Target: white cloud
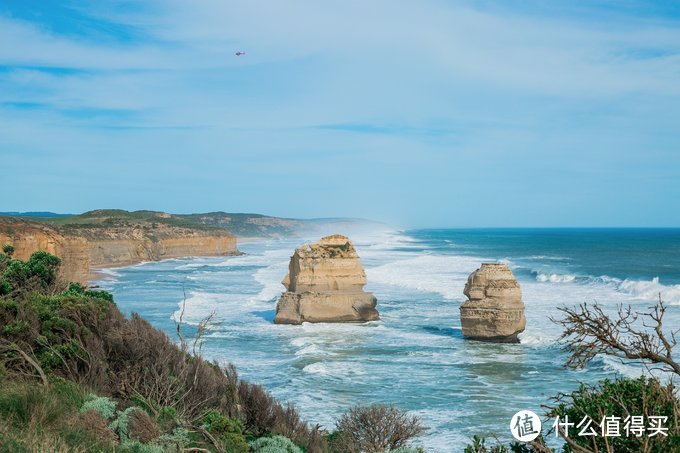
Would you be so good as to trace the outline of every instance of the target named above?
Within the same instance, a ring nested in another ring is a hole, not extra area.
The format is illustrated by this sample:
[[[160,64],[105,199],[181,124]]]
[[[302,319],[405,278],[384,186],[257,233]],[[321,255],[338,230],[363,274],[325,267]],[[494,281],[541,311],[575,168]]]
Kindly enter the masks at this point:
[[[266,184],[294,184],[293,172],[341,165],[344,156],[375,169],[356,171],[369,179],[376,172],[385,190],[411,191],[403,182],[410,172],[432,167],[439,178],[455,172],[465,193],[485,174],[524,189],[532,183],[528,169],[535,169],[536,178],[560,178],[560,172],[590,177],[593,170],[603,172],[612,155],[629,152],[633,166],[650,154],[668,152],[680,113],[680,29],[676,23],[618,16],[613,20],[566,18],[490,8],[477,9],[475,3],[359,1],[331,2],[293,1],[288,2],[200,0],[159,0],[143,11],[120,10],[103,1],[81,6],[81,12],[139,29],[140,38],[118,42],[56,33],[41,25],[0,16],[0,103],[1,153],[13,156],[3,163],[19,173],[27,164],[18,149],[56,159],[77,162],[93,154],[110,169],[122,170],[134,157],[168,158],[157,165],[175,175],[180,157],[189,155],[192,171],[217,181],[229,162],[240,169],[240,183],[271,174]],[[351,126],[370,125],[376,133],[352,133]],[[420,183],[423,190],[440,185],[434,176]],[[453,189],[443,182],[437,196],[446,199]],[[341,198],[338,187],[327,186],[327,196]],[[145,168],[129,170],[130,177],[143,177]],[[347,125],[347,129],[314,129],[333,124]],[[45,107],[13,107],[17,103],[36,103]],[[378,190],[374,195],[383,204],[387,200]],[[235,50],[246,50],[246,57],[235,57]],[[503,170],[513,164],[522,169],[511,172]],[[482,168],[480,154],[491,166]],[[570,181],[564,180],[555,186],[563,189]]]

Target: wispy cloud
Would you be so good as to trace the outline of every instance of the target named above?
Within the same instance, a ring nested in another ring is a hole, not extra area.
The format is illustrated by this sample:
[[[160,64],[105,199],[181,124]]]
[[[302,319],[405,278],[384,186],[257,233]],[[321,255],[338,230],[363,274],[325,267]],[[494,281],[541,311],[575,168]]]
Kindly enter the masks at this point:
[[[85,158],[114,178],[143,178],[150,162],[169,177],[156,183],[174,193],[170,181],[195,172],[193,196],[177,197],[177,210],[197,209],[197,197],[205,209],[259,210],[290,215],[359,215],[455,224],[457,211],[474,208],[473,196],[493,206],[504,206],[491,189],[473,192],[481,181],[516,196],[524,210],[513,222],[581,223],[634,222],[635,212],[622,212],[616,199],[638,194],[616,179],[603,188],[592,172],[607,176],[613,168],[622,181],[634,174],[648,182],[641,194],[660,197],[658,212],[679,189],[661,187],[678,165],[676,133],[680,120],[680,10],[644,2],[592,2],[571,6],[560,2],[371,2],[251,1],[247,2],[158,0],[140,6],[132,1],[64,2],[47,7],[31,2],[15,2],[0,9],[0,152],[12,176],[0,182],[0,191],[23,180],[36,152],[49,162],[40,170],[58,179],[74,168],[86,171]],[[295,179],[302,170],[310,187],[319,187],[319,198],[351,199],[352,212],[336,212],[331,205],[281,206],[268,187],[289,186],[296,198],[309,191]],[[35,189],[16,198],[6,209],[60,209],[74,211],[95,206],[80,200]],[[321,173],[331,165],[341,165],[347,155],[358,183],[363,175],[381,187],[369,194],[328,181]],[[150,188],[148,198],[123,191],[109,195],[109,205],[159,208]],[[568,199],[569,210],[554,209],[547,221],[543,217],[551,200]],[[440,211],[416,202],[420,199],[438,200],[451,206]],[[412,194],[404,193],[403,177],[413,179],[412,171],[431,174],[416,176]],[[407,212],[393,201],[391,191],[414,202]],[[590,188],[613,208],[603,209],[587,198]],[[140,167],[121,169],[120,157],[134,159]],[[251,193],[225,198],[216,194],[241,191],[251,186]],[[104,192],[93,179],[91,193]],[[199,190],[207,184],[213,188],[209,196]],[[584,177],[583,186],[574,187],[574,178]],[[246,50],[246,57],[235,57],[235,50]],[[362,164],[379,170],[363,171]],[[449,184],[453,173],[459,183]]]

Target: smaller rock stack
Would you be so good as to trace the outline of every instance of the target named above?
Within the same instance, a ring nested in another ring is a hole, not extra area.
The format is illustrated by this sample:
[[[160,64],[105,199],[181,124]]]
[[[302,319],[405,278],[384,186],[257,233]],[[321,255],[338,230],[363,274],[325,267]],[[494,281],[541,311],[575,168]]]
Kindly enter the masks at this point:
[[[332,235],[323,238],[317,243],[304,245],[296,250],[290,261],[288,274],[282,282],[287,290],[278,301],[274,322],[278,324],[300,324],[304,322],[363,322],[380,319],[376,307],[377,302],[373,294],[363,290],[366,280],[366,276],[358,255],[351,242],[347,237],[340,235]]]
[[[473,272],[469,277],[464,289],[464,293],[469,299],[460,306],[460,312],[463,336],[473,339],[494,342],[514,343],[519,341],[517,335],[524,331],[526,322],[520,287],[511,270],[505,264],[493,263],[483,263],[480,268]]]

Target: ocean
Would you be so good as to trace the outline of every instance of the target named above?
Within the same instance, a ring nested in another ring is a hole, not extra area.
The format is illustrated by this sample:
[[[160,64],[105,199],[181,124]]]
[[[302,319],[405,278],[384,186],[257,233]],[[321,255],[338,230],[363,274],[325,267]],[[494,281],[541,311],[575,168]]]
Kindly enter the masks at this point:
[[[339,415],[353,404],[375,402],[394,404],[421,417],[428,430],[416,443],[433,452],[460,451],[474,434],[495,435],[502,440],[511,440],[509,425],[512,414],[525,408],[541,414],[553,395],[575,389],[581,381],[591,383],[618,375],[638,377],[642,369],[607,358],[596,359],[584,370],[565,370],[566,355],[555,342],[562,331],[549,318],[561,316],[556,307],[589,302],[614,310],[618,304],[629,304],[643,312],[661,296],[668,305],[666,326],[678,327],[680,319],[680,229],[484,229],[466,230],[435,229],[351,234],[369,279],[366,288],[377,296],[381,320],[364,324],[305,324],[301,326],[281,326],[273,324],[276,301],[283,290],[282,280],[295,247],[319,237],[240,243],[243,256],[175,259],[105,270],[108,277],[96,283],[112,292],[120,309],[127,314],[135,311],[175,339],[176,323],[185,296],[185,334],[191,335],[193,326],[214,311],[214,322],[204,338],[203,356],[221,363],[234,362],[242,378],[264,385],[278,400],[294,403],[305,419],[331,429]],[[527,327],[519,344],[494,344],[465,340],[460,332],[459,305],[464,301],[463,288],[468,275],[483,262],[507,262],[520,283],[526,308]]]

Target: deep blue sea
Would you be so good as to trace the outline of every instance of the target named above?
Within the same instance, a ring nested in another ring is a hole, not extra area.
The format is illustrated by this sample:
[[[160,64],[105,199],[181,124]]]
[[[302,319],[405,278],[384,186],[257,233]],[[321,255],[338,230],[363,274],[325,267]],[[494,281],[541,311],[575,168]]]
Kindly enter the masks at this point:
[[[126,313],[137,312],[174,338],[175,322],[186,291],[185,332],[214,310],[217,316],[206,337],[203,353],[208,358],[236,364],[243,378],[262,384],[278,398],[295,404],[306,419],[330,428],[345,409],[357,403],[379,402],[392,403],[419,415],[429,430],[418,442],[433,452],[460,451],[473,434],[493,434],[508,440],[510,416],[522,408],[541,413],[550,396],[576,388],[580,381],[592,382],[619,374],[638,376],[642,370],[607,359],[597,359],[583,372],[564,369],[565,355],[555,343],[561,329],[549,320],[560,315],[556,307],[594,301],[611,310],[623,302],[643,311],[661,296],[669,305],[667,327],[680,326],[680,229],[509,229],[445,230],[441,229],[351,234],[368,276],[367,289],[375,293],[382,320],[364,324],[305,324],[301,326],[279,326],[272,323],[277,298],[294,248],[317,237],[239,244],[245,256],[177,259],[107,270],[108,278],[97,283],[113,292],[119,307]],[[459,306],[464,300],[462,292],[467,276],[483,262],[507,262],[520,282],[526,307],[527,327],[518,345],[498,345],[465,340],[460,333]]]

